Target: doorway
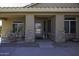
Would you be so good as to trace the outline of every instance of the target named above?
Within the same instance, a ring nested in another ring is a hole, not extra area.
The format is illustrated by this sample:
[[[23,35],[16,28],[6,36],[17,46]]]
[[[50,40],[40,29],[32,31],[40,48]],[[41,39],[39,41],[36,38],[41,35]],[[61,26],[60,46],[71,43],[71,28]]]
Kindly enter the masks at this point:
[[[44,40],[45,39],[46,40],[51,39],[51,19],[47,17],[39,17],[41,18],[37,18],[35,21],[35,37],[36,39],[40,39]]]

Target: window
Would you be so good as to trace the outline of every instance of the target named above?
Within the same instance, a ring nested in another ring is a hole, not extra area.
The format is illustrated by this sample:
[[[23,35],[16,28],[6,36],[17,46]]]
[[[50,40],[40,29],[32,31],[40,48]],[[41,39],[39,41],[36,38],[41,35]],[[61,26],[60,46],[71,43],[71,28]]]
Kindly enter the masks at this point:
[[[76,17],[65,17],[64,25],[65,31],[65,33],[76,33]]]
[[[19,32],[23,32],[24,30],[24,24],[23,23],[19,23],[15,22],[14,24],[13,22],[13,33]]]
[[[17,24],[13,24],[13,33],[17,32]]]
[[[65,21],[64,25],[65,23],[65,33],[69,33],[69,21]]]

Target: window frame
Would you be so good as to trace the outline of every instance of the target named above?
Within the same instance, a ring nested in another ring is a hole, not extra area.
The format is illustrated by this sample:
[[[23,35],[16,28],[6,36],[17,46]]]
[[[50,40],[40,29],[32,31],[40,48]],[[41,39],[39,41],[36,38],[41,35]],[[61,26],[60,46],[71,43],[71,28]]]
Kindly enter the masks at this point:
[[[18,32],[18,26],[16,32],[13,32],[14,28],[13,30],[13,24],[20,25],[20,24],[24,25],[23,21],[22,23],[15,22],[17,23],[12,23],[12,32],[14,33]]]
[[[69,32],[67,33],[71,34],[71,21],[75,21],[76,23],[77,19],[76,21],[76,16],[75,18],[74,16],[75,20],[71,20],[69,19],[65,20],[66,16],[64,19],[64,24],[65,22],[66,21],[70,22],[69,23],[69,30],[68,28]],[[69,16],[69,18],[70,18],[70,17]],[[64,25],[64,26],[65,26],[66,25]],[[64,29],[65,29],[65,28],[64,27]]]

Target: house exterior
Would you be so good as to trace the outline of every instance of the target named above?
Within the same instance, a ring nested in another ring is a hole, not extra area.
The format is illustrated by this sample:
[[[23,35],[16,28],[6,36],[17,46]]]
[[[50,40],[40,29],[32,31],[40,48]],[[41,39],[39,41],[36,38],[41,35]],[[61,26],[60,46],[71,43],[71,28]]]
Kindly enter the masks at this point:
[[[0,19],[2,19],[2,33],[1,37],[4,38],[8,36],[10,32],[11,33],[17,33],[17,32],[21,34],[21,36],[24,36],[24,41],[27,42],[34,42],[40,38],[40,39],[45,40],[51,40],[57,42],[65,42],[71,38],[78,38],[79,36],[78,37],[79,31],[79,3],[32,3],[32,4],[22,7],[0,7]]]

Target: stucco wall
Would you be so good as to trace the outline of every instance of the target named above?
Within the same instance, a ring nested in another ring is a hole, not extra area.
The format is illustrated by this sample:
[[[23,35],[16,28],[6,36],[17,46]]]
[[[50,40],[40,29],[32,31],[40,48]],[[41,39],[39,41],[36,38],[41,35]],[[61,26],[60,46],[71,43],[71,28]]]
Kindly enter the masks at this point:
[[[7,20],[2,20],[2,35],[0,36],[4,37],[5,37],[5,36],[11,29],[11,25],[12,19],[11,21],[9,17]]]

